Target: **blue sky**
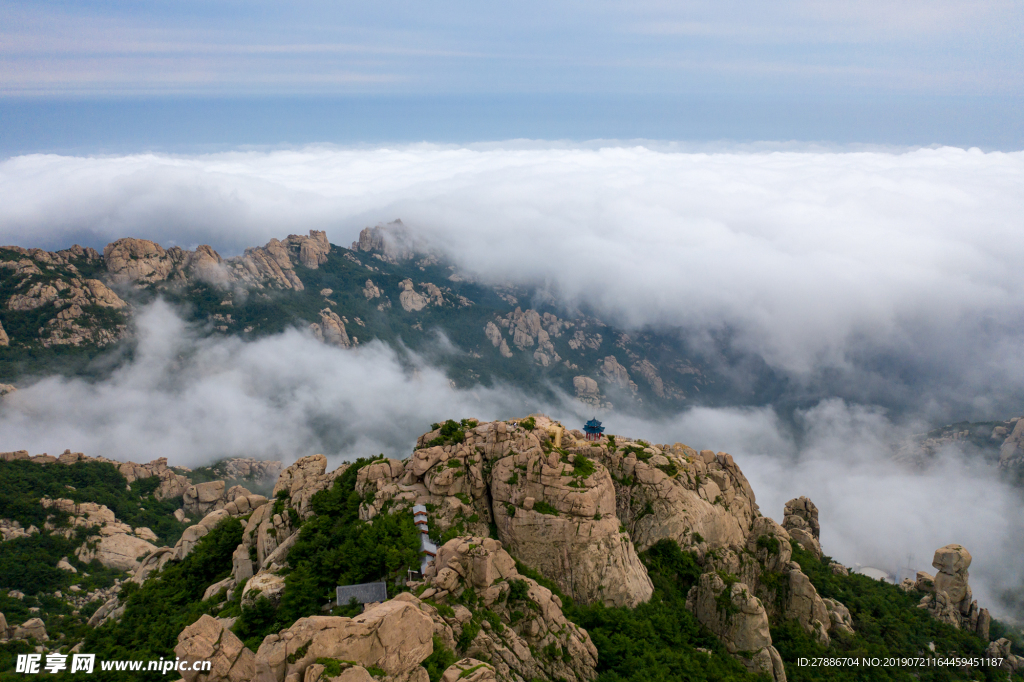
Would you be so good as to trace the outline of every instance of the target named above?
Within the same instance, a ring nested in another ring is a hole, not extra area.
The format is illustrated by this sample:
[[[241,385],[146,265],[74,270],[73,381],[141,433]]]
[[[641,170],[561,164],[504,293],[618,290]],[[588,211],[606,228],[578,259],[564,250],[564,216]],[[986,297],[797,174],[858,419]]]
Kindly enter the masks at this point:
[[[495,4],[468,2],[185,2],[0,2],[0,112],[8,122],[0,152],[144,145],[341,142],[428,139],[450,141],[520,137],[722,139],[796,139],[912,145],[942,143],[1016,149],[1023,137],[1018,113],[1024,88],[1024,5],[1018,0],[867,0],[863,2],[526,2]],[[303,114],[304,104],[327,101],[350,109],[349,128],[332,134],[328,114]],[[194,102],[180,111],[194,126],[175,135],[159,129],[161,111]],[[359,101],[407,108],[409,115],[378,126],[379,115]],[[272,121],[240,133],[230,119],[249,110]],[[124,103],[110,116],[99,103]]]

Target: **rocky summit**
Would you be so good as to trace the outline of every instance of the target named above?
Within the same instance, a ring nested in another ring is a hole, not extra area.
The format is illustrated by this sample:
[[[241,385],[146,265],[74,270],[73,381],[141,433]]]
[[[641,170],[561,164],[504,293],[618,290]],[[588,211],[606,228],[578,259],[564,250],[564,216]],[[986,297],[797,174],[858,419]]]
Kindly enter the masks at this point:
[[[763,513],[739,464],[730,454],[609,434],[592,439],[543,414],[486,422],[468,418],[433,424],[406,457],[373,457],[331,468],[325,455],[304,456],[282,470],[279,464],[237,459],[196,471],[169,466],[165,459],[139,465],[66,452],[59,456],[0,453],[5,491],[0,549],[0,665],[11,667],[17,653],[90,652],[102,658],[165,658],[210,663],[209,671],[182,670],[184,681],[312,682],[337,680],[520,682],[673,679],[765,680],[810,679],[799,658],[893,656],[930,660],[988,657],[993,663],[940,667],[946,679],[1019,679],[1024,670],[1019,631],[993,618],[973,597],[968,577],[972,558],[966,547],[953,543],[934,552],[935,575],[923,572],[897,586],[852,573],[826,555],[817,505],[806,497],[794,497],[780,511],[781,524]],[[853,671],[837,671],[837,679],[862,679]],[[232,475],[206,481],[213,471]]]

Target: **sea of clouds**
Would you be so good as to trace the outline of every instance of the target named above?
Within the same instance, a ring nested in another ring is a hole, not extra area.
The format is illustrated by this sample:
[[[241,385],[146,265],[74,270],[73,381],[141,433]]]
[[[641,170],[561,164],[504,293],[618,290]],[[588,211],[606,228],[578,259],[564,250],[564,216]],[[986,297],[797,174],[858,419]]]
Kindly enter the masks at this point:
[[[98,248],[124,235],[151,239],[166,246],[209,243],[226,256],[284,234],[323,228],[334,243],[348,246],[362,227],[401,218],[420,237],[446,250],[461,266],[486,278],[540,284],[569,304],[585,304],[622,326],[665,325],[685,327],[697,343],[704,335],[728,333],[735,350],[759,356],[797,383],[857,401],[908,409],[938,419],[1008,416],[1018,412],[1024,377],[1024,285],[1022,229],[1024,154],[942,148],[892,152],[767,151],[683,152],[667,147],[515,144],[470,147],[416,146],[358,149],[319,147],[182,156],[148,154],[102,157],[22,156],[0,162],[0,242],[57,249],[76,241]]]
[[[19,157],[0,162],[0,242],[57,249],[76,242],[99,248],[122,235],[148,238],[167,246],[209,243],[226,256],[286,234],[324,228],[333,243],[347,245],[362,227],[396,219],[484,280],[532,283],[623,326],[681,327],[693,342],[727,331],[738,349],[762,360],[805,391],[807,408],[782,416],[771,407],[691,408],[671,417],[607,416],[611,432],[732,452],[750,479],[765,513],[779,520],[785,500],[808,494],[821,509],[823,546],[839,560],[887,569],[927,569],[934,548],[959,541],[973,552],[972,584],[980,601],[1007,615],[1002,591],[1019,585],[1024,522],[1020,494],[968,453],[949,448],[923,469],[910,470],[891,459],[891,445],[934,420],[1005,418],[1024,412],[1022,223],[1024,154],[942,148],[905,151],[758,151],[686,152],[646,146],[516,144],[468,147],[330,148],[237,152],[199,156]],[[545,404],[509,386],[456,391],[428,358],[373,343],[348,351],[325,347],[299,329],[253,342],[205,338],[163,302],[138,311],[138,347],[133,358],[100,382],[46,376],[5,399],[0,412],[0,449],[58,453],[65,448],[140,462],[162,456],[191,466],[226,456],[294,458],[322,451],[336,461],[379,452],[403,458],[431,422],[452,416],[506,418],[543,410],[570,423],[586,416],[568,395]]]

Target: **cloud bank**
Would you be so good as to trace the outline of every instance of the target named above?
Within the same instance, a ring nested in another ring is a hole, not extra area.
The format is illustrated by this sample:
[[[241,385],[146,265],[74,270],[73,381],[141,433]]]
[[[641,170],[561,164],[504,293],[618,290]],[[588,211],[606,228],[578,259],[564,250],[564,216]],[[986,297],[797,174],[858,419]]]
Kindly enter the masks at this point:
[[[238,339],[202,339],[165,303],[159,301],[143,309],[137,317],[138,343],[135,357],[101,383],[50,376],[10,396],[0,411],[0,440],[6,450],[26,448],[36,452],[60,453],[66,448],[121,460],[146,461],[163,456],[175,464],[198,466],[232,455],[291,461],[308,454],[325,453],[337,462],[383,452],[402,458],[411,453],[417,436],[429,429],[429,423],[456,415],[485,418],[522,411],[526,399],[513,391],[453,391],[443,373],[414,356],[403,358],[379,342],[346,352],[318,343],[311,335],[295,330],[248,344]]]
[[[197,334],[166,304],[158,301],[139,312],[138,348],[133,358],[101,382],[48,377],[5,397],[0,407],[0,449],[58,453],[66,448],[122,460],[147,461],[164,455],[174,464],[197,466],[231,455],[293,460],[317,452],[327,454],[333,467],[348,459],[380,453],[401,459],[411,454],[416,438],[433,422],[448,418],[508,419],[540,410],[575,426],[590,416],[567,396],[547,405],[508,387],[453,390],[443,373],[416,355],[403,356],[377,342],[351,351],[326,346],[297,330],[247,343]],[[877,409],[830,399],[798,413],[796,421],[781,419],[772,408],[697,408],[657,421],[619,415],[604,417],[611,431],[657,442],[684,442],[693,447],[731,452],[749,478],[763,513],[781,521],[784,502],[800,495],[810,496],[820,508],[824,551],[848,565],[867,564],[898,574],[905,569],[928,570],[933,550],[952,541],[966,545],[974,556],[970,579],[978,600],[1001,616],[1024,617],[1004,593],[1024,585],[1019,562],[1024,531],[1020,492],[1004,485],[994,472],[958,450],[950,449],[925,468],[913,471],[892,461],[890,445],[909,434]]]
[[[941,148],[905,152],[745,151],[694,154],[672,147],[579,146],[527,142],[457,147],[428,145],[362,149],[312,148],[189,156],[140,155],[103,157],[24,156],[0,162],[0,242],[56,248],[77,241],[98,247],[127,234],[185,246],[210,242],[226,256],[290,232],[324,228],[332,242],[347,246],[360,228],[397,217],[481,277],[537,284],[620,325],[683,326],[694,340],[727,336],[735,349],[761,357],[813,398],[829,394],[948,419],[1006,416],[1019,412],[1024,379],[1024,273],[1021,269],[1024,154]]]

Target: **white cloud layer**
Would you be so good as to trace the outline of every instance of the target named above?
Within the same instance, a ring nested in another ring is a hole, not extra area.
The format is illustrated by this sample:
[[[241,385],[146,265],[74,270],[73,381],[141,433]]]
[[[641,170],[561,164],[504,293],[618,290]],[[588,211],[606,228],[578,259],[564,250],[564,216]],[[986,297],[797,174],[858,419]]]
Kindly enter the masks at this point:
[[[75,240],[98,246],[127,234],[168,244],[211,243],[226,255],[286,233],[325,228],[333,242],[347,246],[361,227],[397,217],[452,254],[463,266],[491,278],[539,283],[624,325],[680,325],[698,332],[730,330],[738,347],[762,355],[770,365],[803,382],[843,383],[843,394],[861,401],[902,402],[936,414],[981,417],[1000,410],[1015,412],[1024,386],[1024,355],[1020,343],[1024,308],[1024,243],[1019,238],[1024,212],[1024,153],[990,153],[952,148],[846,153],[807,151],[688,153],[662,148],[514,143],[457,148],[427,145],[361,149],[314,148],[192,156],[18,157],[0,163],[0,241],[60,248]]]
[[[133,359],[100,382],[50,377],[12,393],[0,403],[0,450],[20,449],[55,454],[67,449],[124,460],[145,461],[164,455],[174,464],[195,466],[233,455],[283,459],[287,463],[316,452],[328,454],[332,464],[380,452],[404,459],[431,422],[449,418],[506,419],[541,410],[572,426],[589,417],[586,407],[563,396],[557,404],[543,404],[506,386],[468,391],[452,389],[443,374],[413,355],[406,363],[384,345],[373,344],[351,351],[328,347],[295,330],[253,342],[197,336],[165,303],[145,307],[139,317],[139,347]],[[820,508],[824,551],[848,565],[866,564],[896,573],[905,567],[928,570],[933,550],[955,541],[972,551],[971,583],[979,602],[1001,615],[1014,614],[1013,607],[1000,599],[1005,589],[1020,588],[1024,527],[1019,491],[1005,486],[991,469],[952,449],[922,470],[908,469],[892,461],[890,446],[909,432],[890,423],[880,411],[832,399],[798,414],[795,426],[787,426],[771,408],[692,409],[674,417],[656,421],[618,415],[605,416],[610,431],[656,442],[685,442],[693,447],[731,452],[752,483],[763,513],[781,521],[784,502],[800,495],[810,496]]]
[[[201,339],[161,300],[145,308],[137,317],[139,342],[135,357],[106,380],[94,383],[76,379],[47,377],[5,399],[0,414],[0,450],[25,449],[56,454],[68,448],[89,454],[140,462],[166,456],[172,464],[196,466],[234,455],[289,461],[314,453],[328,454],[337,461],[384,452],[401,458],[411,453],[416,439],[433,422],[456,414],[492,417],[522,409],[525,400],[511,391],[454,392],[443,373],[413,357],[404,364],[390,348],[376,342],[347,353],[318,342],[310,335],[295,330],[248,344],[236,338]]]

